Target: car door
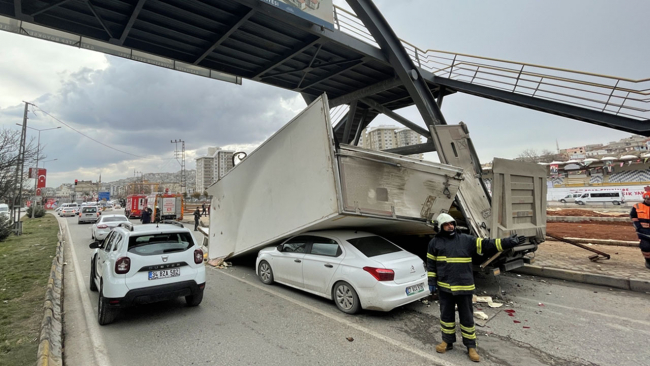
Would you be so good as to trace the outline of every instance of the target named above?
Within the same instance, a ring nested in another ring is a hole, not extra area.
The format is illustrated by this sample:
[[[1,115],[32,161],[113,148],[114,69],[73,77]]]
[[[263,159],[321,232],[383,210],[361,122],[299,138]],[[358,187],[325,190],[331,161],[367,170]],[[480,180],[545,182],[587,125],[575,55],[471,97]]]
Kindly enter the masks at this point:
[[[273,267],[274,274],[278,281],[298,287],[303,288],[302,269],[303,269],[302,262],[306,252],[308,242],[308,238],[305,236],[299,236],[289,240],[283,244],[279,253],[274,258],[275,265]]]
[[[303,259],[303,273],[304,287],[306,290],[313,291],[324,296],[328,296],[330,283],[334,274],[337,270],[343,258],[343,253],[341,247],[337,241],[329,238],[314,236],[310,238],[310,243],[308,250]]]
[[[96,268],[96,272],[100,277],[104,276],[103,270],[105,267],[105,263],[108,259],[112,245],[113,242],[117,236],[117,232],[111,232],[103,242],[103,246],[99,249],[97,253],[97,257],[95,262]]]

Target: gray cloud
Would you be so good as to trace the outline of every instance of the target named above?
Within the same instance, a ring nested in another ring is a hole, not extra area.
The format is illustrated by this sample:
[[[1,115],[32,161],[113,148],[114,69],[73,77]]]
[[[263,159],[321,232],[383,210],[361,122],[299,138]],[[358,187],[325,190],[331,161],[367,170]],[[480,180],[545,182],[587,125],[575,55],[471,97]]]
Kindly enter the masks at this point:
[[[254,144],[261,142],[293,117],[297,108],[304,104],[298,94],[249,81],[242,86],[221,82],[108,56],[110,66],[104,70],[83,69],[71,74],[58,91],[37,98],[34,102],[39,107],[88,135],[110,146],[146,158],[171,158],[174,145],[170,144],[171,139],[184,139],[188,150],[200,149],[199,156],[208,145]],[[51,157],[60,156],[55,169],[67,171],[97,167],[138,159],[106,148],[69,130],[70,129],[43,132],[41,141],[48,144],[45,152]],[[23,105],[0,109],[0,119],[3,124],[22,121]],[[36,116],[30,114],[29,125],[38,128],[61,125],[36,110]],[[193,168],[193,160],[189,159],[188,167]]]

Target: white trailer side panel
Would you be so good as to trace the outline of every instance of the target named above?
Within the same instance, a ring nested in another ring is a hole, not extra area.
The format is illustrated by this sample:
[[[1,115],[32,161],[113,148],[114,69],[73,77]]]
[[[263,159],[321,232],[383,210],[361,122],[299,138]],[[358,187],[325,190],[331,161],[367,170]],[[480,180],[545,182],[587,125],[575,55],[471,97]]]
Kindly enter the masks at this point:
[[[210,258],[218,258],[246,252],[263,243],[268,243],[339,214],[337,187],[334,178],[338,176],[331,146],[329,111],[326,98],[321,97],[265,142],[220,180],[207,190],[213,197],[210,221]]]

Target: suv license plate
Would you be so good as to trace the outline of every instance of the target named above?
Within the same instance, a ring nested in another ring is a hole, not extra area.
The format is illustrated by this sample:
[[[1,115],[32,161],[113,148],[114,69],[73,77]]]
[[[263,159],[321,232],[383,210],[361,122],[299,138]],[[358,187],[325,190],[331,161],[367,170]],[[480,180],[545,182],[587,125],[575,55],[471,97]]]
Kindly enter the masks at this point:
[[[410,296],[424,291],[424,284],[416,284],[418,285],[411,286],[406,288],[406,292],[407,296]]]
[[[180,268],[174,268],[176,269],[171,269],[155,271],[149,271],[148,275],[148,279],[151,280],[161,279],[166,278],[176,277],[180,276]]]

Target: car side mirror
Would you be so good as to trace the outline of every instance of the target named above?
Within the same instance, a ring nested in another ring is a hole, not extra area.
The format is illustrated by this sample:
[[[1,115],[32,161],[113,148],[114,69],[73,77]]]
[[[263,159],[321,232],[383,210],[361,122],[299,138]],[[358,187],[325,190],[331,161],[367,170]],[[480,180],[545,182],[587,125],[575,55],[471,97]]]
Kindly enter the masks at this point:
[[[97,249],[101,247],[101,242],[97,241],[94,242],[89,245],[90,250],[91,249]]]
[[[282,252],[283,245],[281,244],[279,245],[278,245],[276,249],[280,252]]]

